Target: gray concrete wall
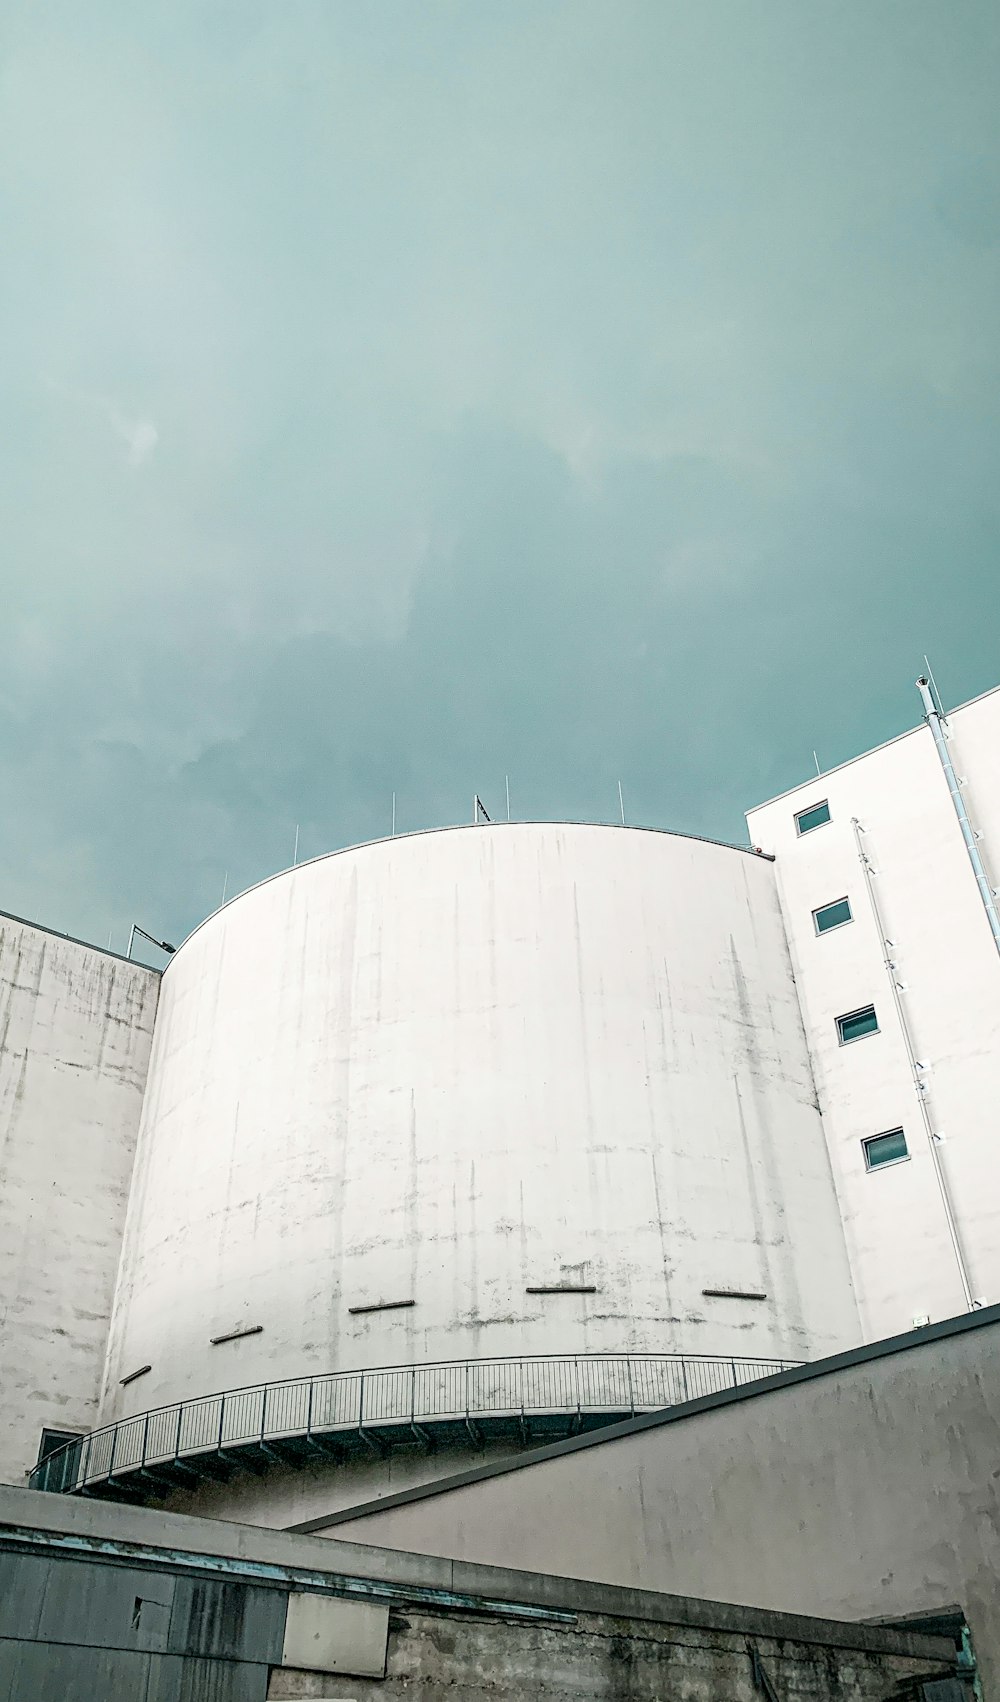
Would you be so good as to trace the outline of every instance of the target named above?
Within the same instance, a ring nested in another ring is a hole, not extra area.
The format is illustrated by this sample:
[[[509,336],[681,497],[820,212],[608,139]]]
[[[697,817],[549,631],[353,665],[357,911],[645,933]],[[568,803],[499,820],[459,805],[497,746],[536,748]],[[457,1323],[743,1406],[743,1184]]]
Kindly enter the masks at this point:
[[[10,1702],[264,1702],[264,1698],[409,1698],[416,1702],[521,1702],[543,1696],[551,1702],[655,1702],[669,1695],[695,1702],[757,1702],[748,1638],[783,1702],[875,1702],[956,1668],[954,1640],[942,1636],[814,1620],[446,1561],[19,1491],[0,1491],[0,1697]]]
[[[397,1493],[474,1468],[505,1461],[525,1451],[521,1443],[498,1441],[476,1448],[470,1440],[440,1441],[430,1452],[423,1444],[396,1445],[382,1454],[361,1453],[338,1460],[308,1457],[293,1464],[274,1461],[252,1477],[244,1470],[223,1479],[192,1480],[189,1486],[164,1490],[159,1504],[168,1511],[211,1519],[221,1519],[281,1529],[308,1521],[311,1517]]]
[[[331,1535],[495,1565],[523,1567],[627,1585],[848,1618],[889,1617],[960,1601],[973,1628],[989,1695],[1000,1683],[1000,1311],[996,1309],[928,1331],[899,1351],[855,1354],[843,1369],[788,1380],[779,1388],[616,1428],[603,1438],[564,1444],[460,1487],[444,1487],[330,1526]]]
[[[573,1624],[542,1624],[409,1610],[391,1619],[386,1677],[338,1679],[335,1692],[328,1676],[301,1671],[274,1671],[267,1694],[270,1702],[341,1697],[346,1701],[470,1702],[650,1702],[683,1695],[685,1702],[762,1702],[743,1635],[658,1624],[609,1615],[578,1615]],[[844,1702],[884,1702],[900,1681],[941,1671],[939,1664],[915,1662],[912,1657],[816,1648],[805,1643],[769,1639],[758,1642],[758,1655],[782,1702],[818,1702],[822,1697]]]
[[[34,1464],[42,1427],[86,1431],[94,1426],[159,983],[159,975],[147,968],[0,914],[0,1452],[0,1480],[17,1480]]]
[[[286,1598],[283,1593],[239,1579],[182,1576],[142,1559],[136,1564],[115,1563],[107,1558],[66,1558],[42,1553],[0,1552],[0,1695],[8,1702],[172,1702],[253,1702],[265,1696],[271,1664],[280,1661]]]

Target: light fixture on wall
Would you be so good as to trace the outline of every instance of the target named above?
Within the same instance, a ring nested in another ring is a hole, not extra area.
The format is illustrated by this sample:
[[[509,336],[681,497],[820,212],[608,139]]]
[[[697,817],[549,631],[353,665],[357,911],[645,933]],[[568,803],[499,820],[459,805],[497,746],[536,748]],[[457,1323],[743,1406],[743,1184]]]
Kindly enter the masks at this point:
[[[137,924],[133,923],[130,934],[126,956],[127,960],[131,960],[131,956],[135,935],[139,935],[169,955],[173,955],[176,949],[172,944],[155,938]]]

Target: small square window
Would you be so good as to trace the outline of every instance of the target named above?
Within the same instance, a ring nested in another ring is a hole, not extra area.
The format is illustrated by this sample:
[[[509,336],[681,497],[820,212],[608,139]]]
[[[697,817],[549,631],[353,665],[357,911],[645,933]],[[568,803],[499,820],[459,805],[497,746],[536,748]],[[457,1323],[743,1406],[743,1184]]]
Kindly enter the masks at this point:
[[[862,1144],[864,1152],[866,1168],[872,1170],[881,1166],[898,1162],[909,1157],[905,1134],[901,1127],[863,1140]]]
[[[812,911],[816,934],[820,935],[851,922],[853,918],[849,900],[845,897]]]
[[[874,1006],[870,1005],[856,1011],[840,1016],[836,1019],[840,1043],[843,1044],[880,1031]]]
[[[828,801],[824,800],[817,804],[797,813],[794,818],[797,834],[801,836],[829,823],[831,819],[831,814]]]

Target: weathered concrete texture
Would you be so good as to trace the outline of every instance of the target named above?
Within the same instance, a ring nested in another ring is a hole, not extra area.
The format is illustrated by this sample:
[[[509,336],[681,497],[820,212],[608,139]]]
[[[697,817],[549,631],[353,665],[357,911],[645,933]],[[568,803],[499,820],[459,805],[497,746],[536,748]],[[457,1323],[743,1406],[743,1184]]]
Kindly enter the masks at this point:
[[[898,1693],[897,1683],[955,1671],[955,1639],[906,1630],[796,1617],[727,1604],[584,1583],[103,1504],[0,1488],[0,1698],[8,1702],[236,1702],[261,1702],[270,1697],[407,1698],[409,1702],[477,1702],[488,1697],[555,1702],[717,1702],[759,1702],[748,1647],[752,1641],[782,1702],[875,1702]],[[339,1675],[282,1668],[291,1595],[309,1595],[305,1619],[319,1624],[323,1654],[342,1666]],[[372,1680],[349,1673],[354,1648],[370,1673],[387,1657],[387,1677]]]
[[[405,1503],[334,1522],[330,1535],[494,1565],[517,1567],[815,1614],[861,1619],[915,1613],[954,1600],[965,1609],[981,1660],[987,1697],[1000,1685],[1000,1307],[922,1333],[923,1339],[813,1375],[794,1372],[782,1387],[736,1399],[721,1396],[710,1410],[635,1421],[596,1438],[566,1443],[516,1465],[495,1468],[469,1484],[419,1493]]]
[[[738,850],[648,831],[551,824],[505,824],[416,835],[345,851],[286,872],[243,895],[196,930],[165,970],[116,1306],[103,1420],[218,1390],[337,1369],[531,1353],[651,1351],[804,1359],[857,1341],[860,1326],[770,862]],[[261,1330],[213,1347],[211,1337],[257,1324]],[[148,1362],[151,1374],[121,1391],[118,1379]],[[548,1283],[595,1292],[530,1293]],[[356,1309],[412,1300],[397,1310]]]
[[[406,1698],[408,1702],[472,1702],[508,1698],[512,1702],[662,1702],[666,1696],[692,1702],[761,1702],[745,1637],[738,1632],[694,1630],[623,1617],[581,1614],[572,1625],[541,1625],[502,1619],[407,1610],[390,1618],[389,1655],[384,1679],[339,1678],[334,1686],[322,1673],[274,1670],[267,1694],[270,1702],[312,1698]],[[840,1702],[884,1702],[900,1681],[941,1672],[944,1662],[769,1639],[756,1641],[760,1658],[782,1702],[815,1702],[824,1697]]]
[[[0,915],[0,1462],[0,1480],[17,1479],[34,1464],[42,1427],[86,1431],[94,1426],[159,984],[155,971]]]

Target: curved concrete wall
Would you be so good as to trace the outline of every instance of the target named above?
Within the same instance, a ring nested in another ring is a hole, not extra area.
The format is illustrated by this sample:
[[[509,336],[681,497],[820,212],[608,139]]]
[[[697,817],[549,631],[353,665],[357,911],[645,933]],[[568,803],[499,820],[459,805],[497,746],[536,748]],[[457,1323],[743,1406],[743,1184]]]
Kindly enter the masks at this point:
[[[812,1357],[856,1342],[859,1323],[770,861],[724,847],[660,833],[586,826],[501,824],[399,838],[319,859],[254,888],[207,921],[175,955],[163,980],[112,1331],[103,1417],[256,1381],[342,1368],[530,1352],[645,1351]],[[591,1285],[595,1293],[528,1294],[529,1287]],[[704,1289],[756,1292],[766,1299],[709,1298]],[[261,1332],[212,1347],[210,1338],[259,1325]],[[351,1312],[392,1300],[414,1303],[396,1311]],[[119,1380],[148,1363],[153,1369],[121,1390]]]

